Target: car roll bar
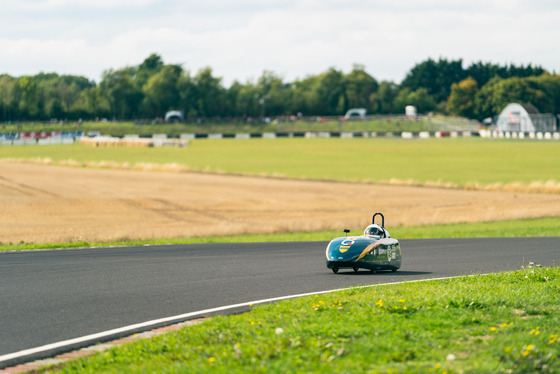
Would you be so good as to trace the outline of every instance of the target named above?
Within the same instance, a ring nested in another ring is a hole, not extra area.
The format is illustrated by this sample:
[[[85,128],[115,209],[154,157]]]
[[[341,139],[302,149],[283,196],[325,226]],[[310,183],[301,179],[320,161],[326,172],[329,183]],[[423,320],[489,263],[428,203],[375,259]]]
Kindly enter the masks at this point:
[[[380,215],[382,220],[381,227],[384,228],[384,217],[382,213],[378,212],[374,214],[372,218],[372,224],[375,224],[375,217],[379,215],[379,217]]]

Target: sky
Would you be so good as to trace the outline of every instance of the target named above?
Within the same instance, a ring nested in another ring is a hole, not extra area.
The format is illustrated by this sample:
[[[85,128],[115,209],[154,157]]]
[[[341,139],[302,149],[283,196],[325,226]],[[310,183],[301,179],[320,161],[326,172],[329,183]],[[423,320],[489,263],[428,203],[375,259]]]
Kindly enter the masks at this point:
[[[560,0],[229,0],[1,0],[0,12],[0,73],[14,76],[33,75],[43,72],[84,76],[99,83],[105,70],[138,65],[152,53],[160,54],[165,64],[181,64],[192,76],[205,67],[211,67],[215,77],[220,77],[227,88],[235,80],[244,83],[257,80],[264,71],[271,71],[288,83],[335,68],[347,74],[358,63],[378,81],[389,80],[399,84],[414,65],[430,58],[462,59],[466,68],[472,62],[481,61],[499,64],[538,65],[551,72],[560,73]]]

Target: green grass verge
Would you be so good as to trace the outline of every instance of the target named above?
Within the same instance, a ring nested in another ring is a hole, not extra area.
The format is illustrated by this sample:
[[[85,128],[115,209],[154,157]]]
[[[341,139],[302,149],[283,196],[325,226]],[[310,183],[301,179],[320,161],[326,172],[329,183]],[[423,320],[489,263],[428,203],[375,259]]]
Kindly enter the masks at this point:
[[[546,218],[477,223],[466,223],[428,226],[412,226],[408,227],[400,226],[388,228],[392,237],[399,239],[454,238],[493,237],[533,237],[560,236],[560,216],[551,218]],[[101,246],[146,245],[207,243],[277,242],[294,241],[327,241],[343,235],[342,230],[335,230],[311,232],[293,232],[274,234],[250,234],[233,236],[177,238],[145,240],[137,240],[114,242],[89,242],[55,243],[38,244],[21,242],[17,243],[0,243],[0,251],[82,247]],[[352,228],[350,235],[357,235],[362,233],[362,228]]]
[[[215,317],[200,324],[154,338],[126,344],[90,357],[70,362],[51,371],[63,373],[128,373],[132,372],[207,373],[291,373],[343,373],[511,373],[560,373],[560,268],[537,268],[495,274],[467,276],[452,279],[359,288],[258,306],[249,312],[239,315]]]
[[[444,185],[448,183],[458,187],[501,185],[516,182],[526,185],[537,182],[544,184],[551,179],[558,189],[560,148],[556,142],[517,141],[495,140],[472,138],[407,140],[383,138],[357,139],[293,139],[212,140],[204,139],[193,140],[188,148],[161,147],[157,148],[125,147],[105,147],[97,148],[81,145],[19,146],[0,146],[0,158],[25,159],[49,159],[56,163],[71,160],[84,167],[89,163],[97,163],[99,167],[117,165],[131,168],[138,164],[178,165],[190,170],[233,173],[252,175],[282,176],[290,178],[374,183],[385,182],[395,179],[404,183],[421,184],[435,182]]]

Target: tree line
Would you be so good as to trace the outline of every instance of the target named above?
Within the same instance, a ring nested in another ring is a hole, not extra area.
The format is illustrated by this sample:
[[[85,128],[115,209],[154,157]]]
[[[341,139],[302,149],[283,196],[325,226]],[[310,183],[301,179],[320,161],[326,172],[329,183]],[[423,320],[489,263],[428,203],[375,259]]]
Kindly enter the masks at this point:
[[[168,110],[182,110],[187,118],[260,118],[302,114],[306,116],[339,116],[351,108],[366,108],[369,114],[402,114],[406,105],[415,105],[420,113],[437,112],[479,119],[497,114],[509,102],[531,103],[542,112],[560,113],[560,76],[546,71],[541,67],[529,65],[525,66],[505,65],[477,62],[463,68],[463,60],[429,59],[417,64],[408,72],[400,85],[390,81],[378,81],[365,71],[364,65],[355,64],[350,72],[346,74],[335,68],[291,82],[284,82],[281,76],[266,70],[257,80],[244,83],[234,81],[229,87],[225,87],[221,78],[216,76],[209,66],[193,74],[177,64],[165,64],[159,54],[152,54],[139,65],[104,71],[99,85],[85,77],[43,72],[34,76],[13,77],[6,74],[0,76],[0,121],[91,120],[97,118],[124,120],[152,119],[163,116]]]

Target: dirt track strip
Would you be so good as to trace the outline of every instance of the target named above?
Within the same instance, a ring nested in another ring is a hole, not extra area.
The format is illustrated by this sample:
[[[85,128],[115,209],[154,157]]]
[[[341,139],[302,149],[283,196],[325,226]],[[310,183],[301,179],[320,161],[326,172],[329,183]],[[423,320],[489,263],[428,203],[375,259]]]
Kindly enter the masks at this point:
[[[157,238],[335,229],[366,226],[373,211],[383,211],[390,226],[462,222],[476,222],[560,215],[560,195],[505,192],[476,191],[406,186],[392,186],[306,181],[191,173],[156,172],[86,169],[19,163],[0,163],[0,243],[19,242],[50,243],[74,241],[104,241]]]

